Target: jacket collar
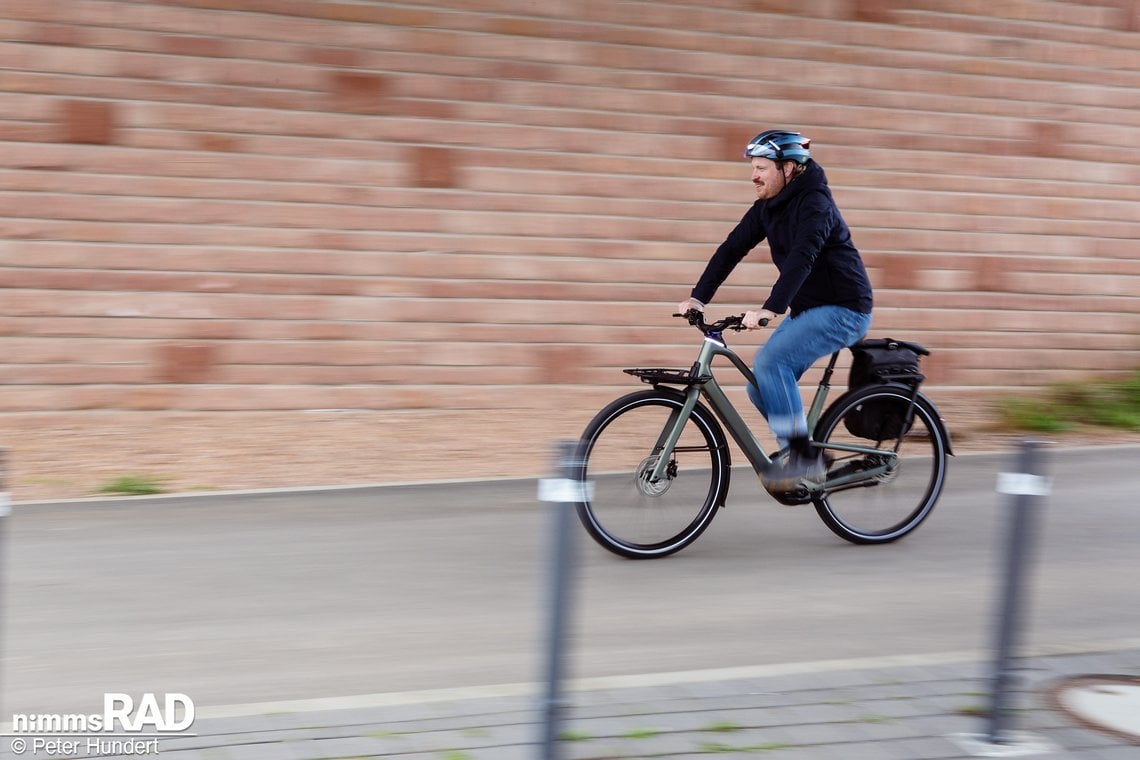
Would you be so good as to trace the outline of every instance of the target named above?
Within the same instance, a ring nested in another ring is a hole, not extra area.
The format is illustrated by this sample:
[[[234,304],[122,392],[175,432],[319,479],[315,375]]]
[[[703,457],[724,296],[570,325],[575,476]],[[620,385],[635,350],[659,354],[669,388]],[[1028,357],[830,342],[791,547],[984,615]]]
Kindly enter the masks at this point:
[[[827,189],[827,180],[822,167],[813,160],[809,158],[806,170],[798,177],[792,181],[777,195],[766,203],[767,207],[772,210],[776,210],[785,205],[795,198],[813,190],[821,188]]]

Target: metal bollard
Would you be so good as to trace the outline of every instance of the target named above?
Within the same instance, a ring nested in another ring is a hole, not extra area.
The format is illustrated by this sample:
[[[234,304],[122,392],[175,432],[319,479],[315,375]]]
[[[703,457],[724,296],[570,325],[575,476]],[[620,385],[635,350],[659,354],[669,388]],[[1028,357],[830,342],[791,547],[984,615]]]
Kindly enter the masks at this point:
[[[562,692],[566,655],[566,648],[574,559],[573,553],[574,519],[576,505],[586,494],[585,484],[580,478],[581,467],[579,443],[563,441],[557,445],[556,462],[556,477],[539,481],[538,497],[541,501],[553,503],[549,584],[549,605],[546,660],[546,692],[543,704],[543,726],[541,740],[543,760],[556,760],[560,757],[559,728],[566,705]]]
[[[7,520],[11,513],[10,499],[7,487],[7,477],[8,453],[6,448],[0,448],[0,669],[2,669],[4,661],[4,636],[6,625],[5,605],[6,559],[5,547]],[[0,671],[0,696],[2,696],[3,675]]]
[[[1006,546],[1006,563],[1003,588],[998,615],[992,688],[992,700],[989,712],[988,740],[992,744],[1006,744],[1010,742],[1006,724],[1009,713],[1010,688],[1013,680],[1014,653],[1018,629],[1024,610],[1024,580],[1034,542],[1037,518],[1034,512],[1034,502],[1049,494],[1051,487],[1050,481],[1038,472],[1037,454],[1042,443],[1034,441],[1022,441],[1017,472],[999,474],[997,492],[1013,496]]]

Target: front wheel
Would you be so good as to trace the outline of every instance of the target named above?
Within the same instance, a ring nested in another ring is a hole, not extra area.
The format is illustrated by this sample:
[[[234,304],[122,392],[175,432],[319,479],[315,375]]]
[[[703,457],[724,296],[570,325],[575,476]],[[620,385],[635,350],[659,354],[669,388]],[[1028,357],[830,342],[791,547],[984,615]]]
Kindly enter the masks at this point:
[[[907,422],[911,407],[910,390],[901,386],[879,385],[857,390],[837,399],[817,424],[814,437],[823,447],[828,466],[828,487],[812,500],[821,519],[835,534],[855,544],[887,543],[903,537],[919,526],[929,515],[941,493],[946,478],[949,444],[936,409],[924,396],[918,396],[913,407],[913,418]],[[858,447],[875,451],[850,451],[832,446]]]
[[[600,545],[621,556],[638,559],[663,557],[680,550],[696,539],[710,523],[727,492],[730,472],[728,443],[718,422],[707,408],[698,403],[685,422],[681,435],[664,468],[664,476],[654,481],[652,474],[660,458],[667,434],[679,418],[686,400],[684,395],[664,388],[633,393],[614,401],[597,414],[583,433],[580,479],[591,482],[592,496],[578,505],[578,515],[586,530]]]

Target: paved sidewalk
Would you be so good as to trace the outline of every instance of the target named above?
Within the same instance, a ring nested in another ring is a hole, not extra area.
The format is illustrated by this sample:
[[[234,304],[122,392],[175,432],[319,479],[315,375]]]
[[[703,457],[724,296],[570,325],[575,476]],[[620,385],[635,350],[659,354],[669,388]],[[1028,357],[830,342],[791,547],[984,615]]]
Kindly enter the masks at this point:
[[[951,758],[1032,756],[1097,760],[1135,760],[1140,748],[1121,736],[1089,728],[1056,707],[1050,696],[1055,686],[1073,677],[1097,674],[1140,676],[1140,645],[1099,652],[1021,658],[1009,727],[1027,735],[1006,746],[994,746],[986,740],[990,664],[969,654],[813,663],[599,680],[576,685],[570,693],[561,748],[567,760],[641,758],[771,757],[777,760],[942,760]],[[521,686],[390,695],[200,710],[193,737],[161,739],[163,760],[318,760],[380,758],[431,760],[541,760],[540,734],[542,711],[536,686]],[[1140,731],[1140,713],[1132,702],[1130,725]]]

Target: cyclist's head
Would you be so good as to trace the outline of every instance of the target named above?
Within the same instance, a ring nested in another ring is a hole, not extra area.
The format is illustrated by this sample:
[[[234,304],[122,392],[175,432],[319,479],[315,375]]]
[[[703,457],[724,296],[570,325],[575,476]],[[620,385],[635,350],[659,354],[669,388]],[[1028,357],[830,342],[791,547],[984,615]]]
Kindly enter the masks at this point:
[[[807,170],[807,163],[810,158],[809,148],[811,140],[797,132],[785,130],[768,130],[756,136],[747,146],[744,155],[752,161],[752,180],[758,200],[770,200],[780,193],[791,182]]]
[[[795,131],[775,129],[762,132],[750,141],[745,150],[744,158],[764,158],[779,163],[790,161],[803,166],[810,158],[810,139]]]

